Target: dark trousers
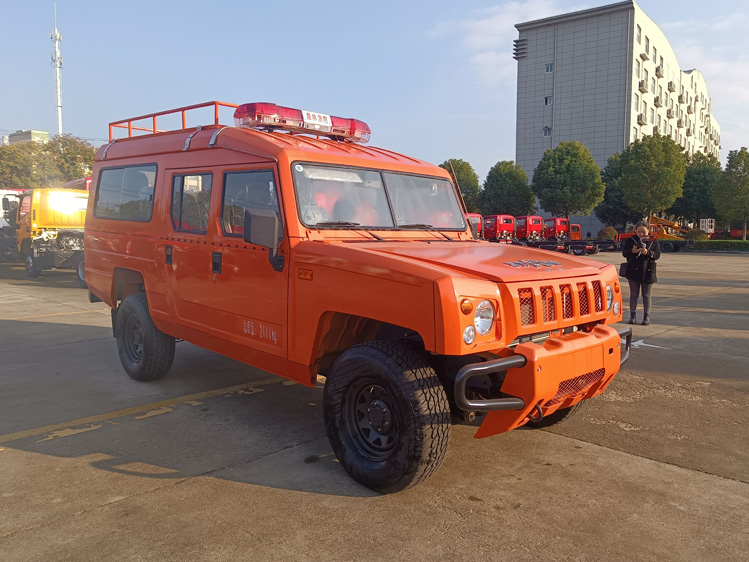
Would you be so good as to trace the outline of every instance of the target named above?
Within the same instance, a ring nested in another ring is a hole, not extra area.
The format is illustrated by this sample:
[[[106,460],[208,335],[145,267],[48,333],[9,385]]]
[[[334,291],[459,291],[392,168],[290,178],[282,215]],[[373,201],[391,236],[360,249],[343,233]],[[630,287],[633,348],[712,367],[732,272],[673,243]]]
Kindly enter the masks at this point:
[[[636,280],[628,279],[630,291],[630,314],[634,316],[637,309],[638,300],[640,293],[642,296],[644,312],[645,316],[649,316],[651,305],[651,295],[652,283],[647,283]]]

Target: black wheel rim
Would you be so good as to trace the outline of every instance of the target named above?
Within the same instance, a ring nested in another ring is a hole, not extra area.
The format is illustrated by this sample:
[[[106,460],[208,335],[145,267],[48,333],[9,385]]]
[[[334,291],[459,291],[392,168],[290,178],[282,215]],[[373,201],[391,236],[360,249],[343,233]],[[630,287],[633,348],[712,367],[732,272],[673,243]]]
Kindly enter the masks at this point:
[[[133,363],[139,363],[143,354],[143,335],[141,323],[137,317],[132,316],[127,319],[124,330],[124,351],[129,361]]]
[[[363,454],[371,460],[382,461],[390,457],[398,443],[400,435],[400,428],[398,412],[392,395],[382,386],[369,383],[353,384],[346,393],[343,411],[344,424],[347,432]]]

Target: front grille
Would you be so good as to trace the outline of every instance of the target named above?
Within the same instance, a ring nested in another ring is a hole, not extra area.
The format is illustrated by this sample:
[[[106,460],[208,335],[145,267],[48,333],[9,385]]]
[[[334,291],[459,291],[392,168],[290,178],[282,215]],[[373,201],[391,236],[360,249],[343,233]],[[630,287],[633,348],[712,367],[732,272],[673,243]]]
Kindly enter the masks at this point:
[[[526,325],[535,323],[535,311],[533,293],[531,289],[520,289],[518,293],[520,309],[520,315],[521,325]]]
[[[543,318],[544,322],[556,321],[556,314],[553,287],[541,287],[541,293]]]
[[[603,300],[602,287],[600,281],[594,281],[592,285],[593,285],[594,300],[595,312],[602,312],[604,307]]]
[[[556,286],[544,286],[534,290],[527,287],[517,289],[519,319],[522,326],[532,325],[539,322],[548,323],[563,320],[574,319],[576,315],[583,316],[605,312],[602,281],[597,280],[589,282],[579,282],[575,284],[563,284]]]
[[[588,296],[587,287],[585,283],[578,283],[577,286],[579,305],[580,311],[580,315],[587,315],[590,313]]]
[[[560,289],[562,301],[563,318],[567,319],[574,317],[574,311],[572,301],[572,293],[570,285],[562,285]]]
[[[582,393],[594,384],[600,381],[603,377],[605,373],[605,369],[599,369],[571,379],[564,380],[559,384],[557,393],[553,398],[545,403],[544,407],[552,406],[560,403],[568,398]]]

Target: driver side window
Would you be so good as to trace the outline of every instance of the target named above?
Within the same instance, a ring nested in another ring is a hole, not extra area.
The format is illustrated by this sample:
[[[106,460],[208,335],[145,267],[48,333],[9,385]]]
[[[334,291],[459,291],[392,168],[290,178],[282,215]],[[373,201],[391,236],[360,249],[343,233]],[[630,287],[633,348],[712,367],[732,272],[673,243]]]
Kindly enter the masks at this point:
[[[222,205],[222,223],[224,235],[241,237],[244,233],[244,214],[246,208],[270,210],[274,211],[280,220],[280,206],[273,171],[267,169],[236,172],[228,172],[224,174]]]

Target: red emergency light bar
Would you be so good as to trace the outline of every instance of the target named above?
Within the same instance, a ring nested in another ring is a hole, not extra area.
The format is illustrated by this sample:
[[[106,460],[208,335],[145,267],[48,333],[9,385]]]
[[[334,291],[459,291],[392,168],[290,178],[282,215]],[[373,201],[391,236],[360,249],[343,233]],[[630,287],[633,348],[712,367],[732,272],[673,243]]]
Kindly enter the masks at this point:
[[[371,131],[368,125],[362,121],[355,119],[337,117],[315,112],[285,107],[270,103],[249,103],[238,106],[234,114],[234,125],[265,130],[274,130],[279,129],[292,132],[322,135],[337,139],[365,143],[369,141],[371,135]]]

